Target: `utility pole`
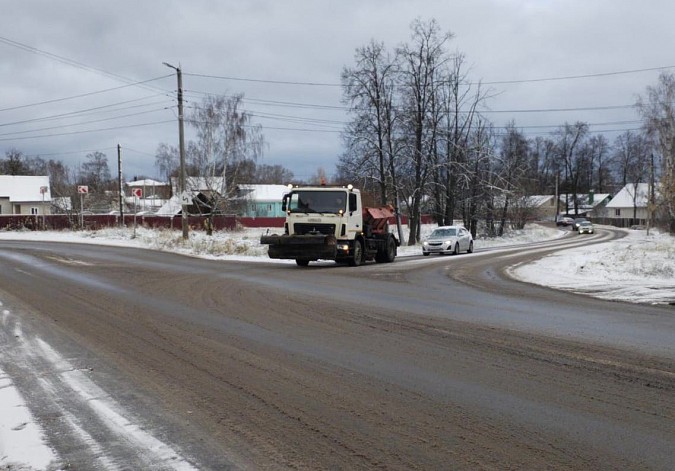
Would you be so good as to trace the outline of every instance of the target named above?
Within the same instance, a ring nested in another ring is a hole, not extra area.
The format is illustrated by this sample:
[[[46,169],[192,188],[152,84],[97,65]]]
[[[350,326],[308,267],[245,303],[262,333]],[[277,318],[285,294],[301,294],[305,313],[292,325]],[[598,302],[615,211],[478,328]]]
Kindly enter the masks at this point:
[[[177,92],[178,104],[179,136],[180,175],[179,178],[179,191],[181,195],[181,199],[183,202],[183,195],[186,191],[185,160],[184,126],[183,101],[182,72],[180,67],[176,67],[166,62],[163,62],[164,65],[175,70],[177,74],[177,84],[178,88]],[[187,205],[182,203],[182,219],[182,234],[183,240],[187,240],[189,236],[188,231],[188,224]]]
[[[122,172],[121,149],[120,144],[117,145],[118,165],[118,181],[119,199],[119,203],[120,221],[119,223],[120,227],[124,227],[124,221],[123,198],[123,191]]]

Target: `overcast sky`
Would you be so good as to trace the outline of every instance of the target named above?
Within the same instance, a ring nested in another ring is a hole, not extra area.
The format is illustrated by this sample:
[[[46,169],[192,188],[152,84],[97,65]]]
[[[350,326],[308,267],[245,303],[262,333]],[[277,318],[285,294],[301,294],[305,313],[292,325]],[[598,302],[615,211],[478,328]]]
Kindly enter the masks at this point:
[[[262,126],[268,145],[261,163],[285,165],[300,179],[313,176],[321,166],[331,175],[341,150],[340,131],[347,118],[341,101],[340,74],[344,67],[353,65],[354,51],[374,39],[382,42],[391,50],[410,39],[410,22],[435,18],[443,30],[455,34],[447,49],[465,54],[471,80],[487,83],[496,96],[489,101],[486,116],[498,127],[512,120],[529,136],[544,135],[565,122],[585,121],[612,141],[622,130],[639,128],[639,117],[632,107],[638,94],[657,81],[660,68],[675,66],[675,3],[664,0],[334,0],[209,0],[118,0],[111,2],[84,0],[3,1],[0,24],[0,153],[15,148],[27,155],[62,160],[73,167],[97,150],[107,154],[113,176],[117,171],[117,144],[122,145],[123,173],[128,180],[137,175],[157,177],[153,154],[161,141],[177,147],[176,72],[162,65],[162,61],[183,67],[186,106],[200,102],[206,94],[245,94],[246,108]],[[273,82],[312,82],[316,86]]]

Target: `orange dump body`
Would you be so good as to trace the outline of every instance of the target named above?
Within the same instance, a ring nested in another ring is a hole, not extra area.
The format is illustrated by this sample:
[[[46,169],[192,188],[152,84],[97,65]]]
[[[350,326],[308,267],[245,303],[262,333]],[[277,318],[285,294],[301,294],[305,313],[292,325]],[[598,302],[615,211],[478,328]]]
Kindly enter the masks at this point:
[[[388,206],[376,207],[363,207],[363,221],[364,225],[370,225],[374,234],[384,234],[388,232],[388,219],[395,216],[395,215],[393,206],[389,205]]]

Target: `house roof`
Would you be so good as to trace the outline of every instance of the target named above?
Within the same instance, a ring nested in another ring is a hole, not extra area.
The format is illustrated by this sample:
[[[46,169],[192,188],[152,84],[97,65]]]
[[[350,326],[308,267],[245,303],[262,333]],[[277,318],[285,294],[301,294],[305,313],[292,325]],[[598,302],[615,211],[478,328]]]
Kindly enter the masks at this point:
[[[618,192],[606,206],[609,208],[622,208],[643,207],[647,206],[649,187],[649,183],[638,183],[637,185],[630,183],[625,186]]]
[[[126,185],[130,187],[144,187],[153,186],[151,187],[158,186],[169,186],[169,183],[156,181],[157,180],[147,179],[142,179],[144,180],[139,180],[127,182]]]
[[[536,207],[540,207],[545,204],[554,199],[556,197],[553,195],[532,195],[527,197],[527,202],[528,206]]]
[[[290,192],[287,185],[265,184],[246,184],[244,185],[237,185],[239,190],[246,193],[246,197],[253,201],[260,202],[280,202],[285,194]]]
[[[178,196],[173,196],[172,198],[164,203],[155,214],[162,216],[172,216],[176,215],[180,213],[182,209],[181,201]]]
[[[9,198],[10,202],[43,202],[41,201],[50,202],[51,200],[50,185],[48,176],[16,176],[0,175],[0,197]],[[40,191],[41,187],[46,187],[46,193],[42,194]]]

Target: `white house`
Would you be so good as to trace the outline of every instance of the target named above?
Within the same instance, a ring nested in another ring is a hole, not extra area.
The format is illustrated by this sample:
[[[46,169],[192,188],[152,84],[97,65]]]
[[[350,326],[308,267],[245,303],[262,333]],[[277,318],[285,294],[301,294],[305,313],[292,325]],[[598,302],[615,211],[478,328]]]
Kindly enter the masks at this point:
[[[639,183],[637,184],[629,183],[618,192],[605,207],[605,217],[614,224],[622,226],[631,225],[645,225],[648,218],[648,212],[647,208],[649,193],[649,183]]]
[[[247,184],[237,186],[237,197],[245,200],[246,204],[244,215],[251,217],[284,217],[285,213],[281,210],[283,196],[290,191],[287,185],[269,184]]]
[[[51,199],[49,176],[16,176],[0,175],[0,214],[19,215],[40,215],[51,214]]]

